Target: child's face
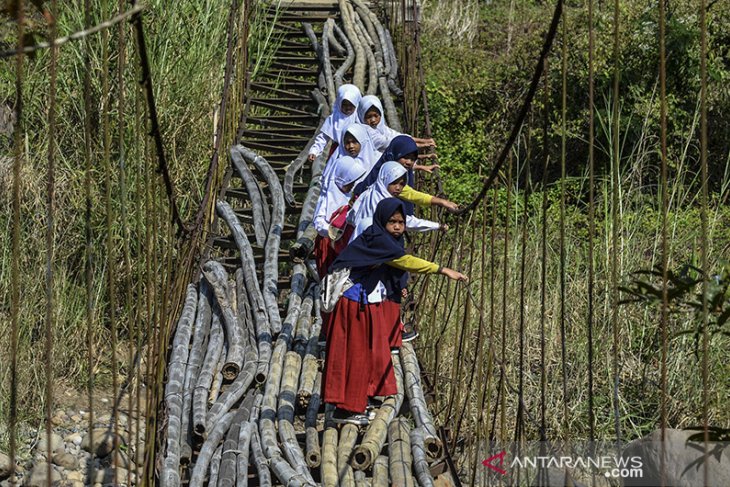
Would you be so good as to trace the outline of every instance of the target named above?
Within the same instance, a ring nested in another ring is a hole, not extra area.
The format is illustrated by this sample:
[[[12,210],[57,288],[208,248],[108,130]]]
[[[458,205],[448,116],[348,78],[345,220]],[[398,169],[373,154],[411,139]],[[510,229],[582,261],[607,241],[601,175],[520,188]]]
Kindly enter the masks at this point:
[[[359,154],[361,149],[361,145],[357,139],[350,133],[346,133],[344,140],[344,147],[349,156],[353,157],[357,157]]]
[[[372,128],[377,128],[381,120],[381,113],[376,107],[372,107],[366,112],[364,122]]]
[[[411,169],[414,165],[418,157],[418,154],[414,152],[415,153],[408,154],[401,158],[397,161],[407,169]]]
[[[386,186],[388,191],[393,197],[399,197],[403,189],[406,184],[406,177],[404,176]]]
[[[400,238],[405,230],[405,219],[400,211],[396,211],[389,219],[385,227],[386,231],[391,235],[396,238]]]
[[[340,107],[341,111],[343,114],[348,116],[354,113],[356,108],[352,103],[347,100],[343,100]]]

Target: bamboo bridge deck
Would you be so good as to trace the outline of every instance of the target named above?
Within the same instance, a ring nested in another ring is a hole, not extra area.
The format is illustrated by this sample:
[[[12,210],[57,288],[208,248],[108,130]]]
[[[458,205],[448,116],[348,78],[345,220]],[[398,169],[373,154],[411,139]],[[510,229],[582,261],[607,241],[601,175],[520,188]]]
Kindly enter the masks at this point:
[[[311,263],[289,258],[291,246],[312,247],[311,230],[307,230],[319,192],[318,179],[325,162],[324,156],[308,164],[306,154],[321,121],[328,115],[334,83],[353,80],[352,28],[374,31],[375,18],[368,12],[369,2],[353,2],[344,16],[337,2],[297,1],[266,13],[276,23],[273,37],[282,39],[268,68],[250,81],[238,145],[230,149],[230,164],[221,192],[207,258],[198,284],[191,284],[173,341],[166,392],[167,429],[160,452],[162,485],[443,485],[455,484],[448,468],[450,461],[427,408],[416,354],[408,343],[392,357],[400,393],[385,399],[368,427],[337,425],[329,420],[319,394],[323,353],[317,340],[321,326],[317,278]],[[398,126],[384,75],[378,84],[370,80],[369,92],[381,91],[390,124]],[[386,38],[367,49],[384,47]],[[390,54],[378,51],[380,61]],[[341,67],[332,77],[334,64]]]

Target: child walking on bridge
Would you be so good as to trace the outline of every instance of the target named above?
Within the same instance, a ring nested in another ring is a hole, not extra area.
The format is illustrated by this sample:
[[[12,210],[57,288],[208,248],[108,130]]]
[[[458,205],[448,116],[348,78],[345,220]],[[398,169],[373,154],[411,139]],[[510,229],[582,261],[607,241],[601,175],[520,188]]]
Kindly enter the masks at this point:
[[[331,267],[331,271],[350,269],[349,278],[352,284],[342,295],[334,306],[329,322],[323,380],[324,401],[336,407],[332,417],[335,422],[363,425],[369,423],[365,413],[369,397],[393,395],[397,390],[390,352],[389,335],[392,322],[384,316],[383,303],[387,296],[400,293],[404,274],[409,271],[429,274],[438,273],[455,280],[467,281],[465,274],[406,254],[404,245],[405,211],[402,200],[388,198],[379,202],[371,225],[340,254]]]

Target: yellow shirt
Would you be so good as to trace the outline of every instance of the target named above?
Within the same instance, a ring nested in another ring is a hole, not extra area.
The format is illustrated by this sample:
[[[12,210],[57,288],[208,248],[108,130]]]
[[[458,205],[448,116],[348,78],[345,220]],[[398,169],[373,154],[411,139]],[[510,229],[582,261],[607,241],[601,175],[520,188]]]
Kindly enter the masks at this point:
[[[432,200],[433,196],[427,194],[422,192],[417,191],[408,185],[405,185],[403,189],[399,196],[399,199],[412,203],[419,206],[427,206],[431,205]]]
[[[401,257],[388,262],[388,265],[405,271],[423,274],[430,274],[437,273],[439,269],[439,265],[423,259],[410,255],[405,255]]]

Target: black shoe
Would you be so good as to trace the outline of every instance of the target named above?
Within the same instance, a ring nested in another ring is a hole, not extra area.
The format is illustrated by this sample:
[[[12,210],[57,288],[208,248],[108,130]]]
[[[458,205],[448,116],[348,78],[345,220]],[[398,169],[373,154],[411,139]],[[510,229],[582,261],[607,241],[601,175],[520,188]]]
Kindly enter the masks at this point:
[[[414,325],[410,323],[406,323],[403,330],[402,337],[402,342],[408,342],[413,340],[419,336],[419,334]]]
[[[352,424],[360,426],[365,426],[369,424],[370,420],[367,414],[355,413],[340,408],[336,408],[332,415],[332,421],[336,423],[345,424]]]

